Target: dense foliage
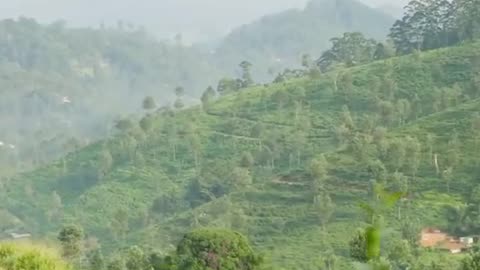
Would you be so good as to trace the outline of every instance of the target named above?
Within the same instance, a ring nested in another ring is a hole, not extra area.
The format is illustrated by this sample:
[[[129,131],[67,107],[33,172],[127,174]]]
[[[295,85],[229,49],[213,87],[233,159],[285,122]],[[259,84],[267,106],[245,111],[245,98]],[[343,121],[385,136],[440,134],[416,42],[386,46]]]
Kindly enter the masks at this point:
[[[0,246],[0,268],[6,270],[66,270],[71,269],[66,262],[62,260],[59,256],[57,256],[53,250],[43,247],[24,244],[2,243]]]
[[[427,50],[450,46],[464,40],[473,40],[480,37],[479,26],[480,28],[480,1],[476,0],[456,0],[452,1],[444,0],[413,0],[407,5],[405,14],[402,19],[395,22],[391,30],[390,36],[395,44],[397,51],[402,54],[413,52],[415,50]]]
[[[403,225],[403,221],[417,222],[421,225],[462,228],[460,235],[476,232],[474,227],[465,226],[475,214],[473,206],[468,218],[450,218],[447,213],[459,214],[464,201],[474,203],[472,191],[476,188],[476,133],[478,101],[477,72],[480,68],[475,60],[480,53],[478,42],[463,46],[377,62],[371,64],[329,72],[316,79],[303,78],[267,86],[259,86],[227,94],[217,100],[210,99],[204,106],[187,109],[165,109],[156,114],[148,114],[138,125],[134,122],[118,124],[118,136],[92,145],[61,161],[8,182],[9,189],[2,193],[2,204],[8,213],[21,220],[19,225],[13,217],[2,219],[2,223],[15,225],[17,229],[26,228],[36,234],[58,231],[62,222],[75,223],[84,226],[88,242],[101,241],[103,253],[109,254],[133,242],[144,248],[155,247],[166,253],[181,239],[186,231],[205,226],[230,228],[248,235],[256,249],[261,250],[279,267],[309,269],[327,264],[339,269],[349,269],[351,263],[349,245],[353,235],[344,233],[367,225],[359,213],[358,202],[372,199],[372,181],[383,183],[388,189],[408,194],[407,201],[403,200],[391,211],[383,215],[391,231],[378,262],[387,259],[394,265],[410,265],[422,270],[420,262],[409,257],[416,248],[415,236],[419,227]],[[138,104],[149,111],[154,103],[148,98]],[[435,254],[416,255],[424,263],[434,259]],[[182,99],[180,88],[178,98]]]
[[[261,258],[253,252],[245,237],[240,234],[226,230],[199,229],[190,233],[186,234],[180,242],[177,248],[176,254],[180,269],[204,270],[211,269],[240,270],[252,270],[257,269],[261,262]]]

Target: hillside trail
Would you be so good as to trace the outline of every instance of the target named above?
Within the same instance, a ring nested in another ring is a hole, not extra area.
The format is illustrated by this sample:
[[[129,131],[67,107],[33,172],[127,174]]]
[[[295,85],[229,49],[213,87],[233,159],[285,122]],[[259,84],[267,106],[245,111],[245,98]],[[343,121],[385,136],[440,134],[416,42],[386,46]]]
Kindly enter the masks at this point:
[[[256,124],[262,124],[279,127],[288,128],[295,128],[295,125],[291,124],[279,123],[280,122],[269,121],[254,119],[246,117],[238,116],[222,115],[218,113],[207,112],[207,115],[217,118],[224,118],[222,119],[228,118],[232,120],[240,120],[251,123]],[[322,132],[324,132],[328,131],[328,129],[324,127],[318,127],[311,125],[310,129]]]

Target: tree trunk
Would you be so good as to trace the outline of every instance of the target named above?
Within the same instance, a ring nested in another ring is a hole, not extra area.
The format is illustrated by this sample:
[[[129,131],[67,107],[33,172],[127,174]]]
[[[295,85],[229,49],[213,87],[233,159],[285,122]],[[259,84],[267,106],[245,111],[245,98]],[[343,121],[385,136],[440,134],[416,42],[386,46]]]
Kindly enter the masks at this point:
[[[291,153],[289,155],[289,170],[291,170],[293,161],[293,157]]]
[[[173,143],[172,147],[173,153],[173,160],[176,161],[176,143]]]
[[[301,166],[300,165],[301,155],[301,151],[299,150],[297,150],[297,167]]]
[[[197,169],[199,167],[198,154],[195,150],[194,152],[194,156],[195,166]]]

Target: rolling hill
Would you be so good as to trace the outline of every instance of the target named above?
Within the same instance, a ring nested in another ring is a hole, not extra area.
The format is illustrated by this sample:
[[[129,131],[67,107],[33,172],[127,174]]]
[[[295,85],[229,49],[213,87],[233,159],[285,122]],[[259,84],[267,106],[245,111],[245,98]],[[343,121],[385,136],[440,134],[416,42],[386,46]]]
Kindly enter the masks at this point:
[[[476,233],[479,228],[468,220],[476,218],[476,211],[456,219],[465,202],[473,203],[472,194],[478,184],[478,134],[480,99],[478,82],[480,49],[479,42],[456,47],[389,59],[347,69],[339,69],[315,79],[305,77],[283,83],[252,87],[219,98],[214,102],[183,110],[166,109],[145,117],[139,124],[119,130],[114,137],[91,145],[47,166],[15,178],[4,180],[0,195],[2,210],[1,226],[3,230],[28,230],[38,237],[53,237],[62,223],[80,223],[92,238],[99,239],[104,249],[110,251],[135,243],[169,250],[187,230],[201,226],[234,228],[246,234],[276,267],[310,269],[318,262],[332,254],[342,258],[338,264],[341,269],[351,269],[348,245],[354,231],[365,223],[358,206],[360,202],[371,200],[372,179],[392,189],[409,194],[386,219],[391,231],[390,237],[402,237],[403,222],[408,220],[420,226],[437,226],[457,234]],[[423,262],[435,259],[435,253],[427,253]]]

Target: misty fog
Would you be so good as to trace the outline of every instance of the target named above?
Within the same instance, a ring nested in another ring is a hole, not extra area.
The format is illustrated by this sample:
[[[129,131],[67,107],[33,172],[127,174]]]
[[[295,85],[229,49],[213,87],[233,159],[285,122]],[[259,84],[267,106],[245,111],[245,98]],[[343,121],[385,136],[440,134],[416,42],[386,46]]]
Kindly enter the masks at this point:
[[[20,0],[12,1],[0,0],[0,61],[0,67],[4,72],[4,79],[0,81],[6,94],[0,102],[0,117],[0,142],[20,145],[10,158],[12,162],[21,158],[27,159],[33,167],[72,150],[63,146],[68,142],[82,145],[108,135],[115,131],[114,122],[123,118],[136,118],[143,114],[141,103],[146,96],[154,97],[158,106],[173,106],[175,100],[174,89],[180,86],[186,89],[182,101],[186,105],[199,103],[198,99],[209,85],[217,90],[222,82],[235,83],[241,75],[240,62],[247,61],[252,64],[252,80],[259,84],[268,83],[285,70],[299,67],[302,53],[317,59],[330,45],[330,39],[346,32],[363,32],[369,37],[383,41],[396,16],[387,13],[400,8],[402,1],[362,0],[363,5],[354,0],[310,0],[318,4],[307,6],[308,0],[201,0],[124,0],[120,1],[106,0]],[[72,102],[65,104],[61,101],[66,98]]]
[[[121,20],[145,27],[150,32],[161,38],[171,38],[178,33],[181,33],[186,41],[200,41],[204,42],[220,38],[235,27],[252,21],[262,16],[291,8],[303,8],[308,0],[199,0],[144,0],[140,1],[128,0],[103,0],[99,1],[93,0],[17,0],[13,1],[1,0],[0,19],[11,18],[22,16],[31,17],[46,23],[64,19],[70,26],[98,26],[103,23],[107,25],[114,25]],[[361,0],[366,4],[375,7],[384,8],[388,12],[394,12],[397,16],[399,8],[405,4],[408,0]]]

